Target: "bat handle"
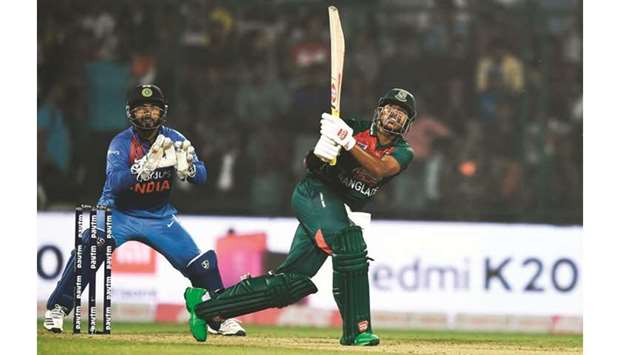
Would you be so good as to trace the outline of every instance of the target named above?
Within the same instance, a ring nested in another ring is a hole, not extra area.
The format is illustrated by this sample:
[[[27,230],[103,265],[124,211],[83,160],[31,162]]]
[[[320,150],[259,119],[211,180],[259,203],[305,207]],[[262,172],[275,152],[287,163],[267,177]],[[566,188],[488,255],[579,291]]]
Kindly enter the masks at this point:
[[[332,107],[331,111],[331,115],[336,117],[340,117],[340,111]],[[332,166],[336,165],[337,161],[337,157],[330,161],[329,160],[329,165]]]

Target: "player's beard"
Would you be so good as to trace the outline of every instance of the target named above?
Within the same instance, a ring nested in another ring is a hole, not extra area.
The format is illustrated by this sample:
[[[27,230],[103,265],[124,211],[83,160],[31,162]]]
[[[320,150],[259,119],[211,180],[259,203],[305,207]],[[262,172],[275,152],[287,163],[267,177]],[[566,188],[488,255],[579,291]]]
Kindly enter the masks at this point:
[[[141,127],[137,129],[141,138],[148,141],[152,142],[155,138],[159,129],[159,118],[155,119],[151,117],[142,118],[140,123]]]
[[[402,126],[395,118],[389,117],[384,120],[383,126],[387,132],[397,132],[401,131],[403,127]]]
[[[154,118],[149,116],[145,116],[147,117],[142,118],[141,122],[142,128],[143,126],[145,130],[150,130],[155,129],[158,124],[160,120],[159,118]]]
[[[383,134],[390,136],[398,136],[403,129],[403,125],[399,123],[397,119],[391,115],[386,116],[388,117],[382,117],[379,119],[380,125],[379,123],[378,127]]]

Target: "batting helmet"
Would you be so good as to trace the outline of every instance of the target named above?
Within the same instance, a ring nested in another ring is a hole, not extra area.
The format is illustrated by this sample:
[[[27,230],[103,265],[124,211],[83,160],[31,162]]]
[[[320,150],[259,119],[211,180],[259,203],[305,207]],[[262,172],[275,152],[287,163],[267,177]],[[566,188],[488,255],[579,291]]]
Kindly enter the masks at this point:
[[[126,115],[129,120],[136,128],[150,130],[157,129],[166,122],[166,117],[168,109],[167,101],[161,89],[157,85],[139,85],[129,91],[127,95],[126,108]],[[162,111],[158,124],[153,127],[142,127],[132,114],[132,109],[145,104],[150,104],[159,107]]]
[[[403,135],[407,132],[414,120],[417,114],[416,107],[416,101],[413,94],[406,90],[398,88],[392,88],[385,93],[378,101],[378,106],[382,107],[388,104],[394,104],[404,109],[407,114],[407,122],[402,126],[400,130],[395,132],[387,131],[391,133]],[[376,112],[373,120],[376,125],[380,125],[378,112]]]

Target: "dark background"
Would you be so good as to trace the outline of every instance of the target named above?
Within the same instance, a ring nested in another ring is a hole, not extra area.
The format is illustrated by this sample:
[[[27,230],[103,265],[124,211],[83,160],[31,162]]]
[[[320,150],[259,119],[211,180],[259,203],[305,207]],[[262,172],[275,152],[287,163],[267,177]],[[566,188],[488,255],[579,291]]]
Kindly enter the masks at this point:
[[[163,89],[170,103],[169,125],[187,135],[208,167],[209,180],[206,186],[176,185],[172,201],[182,214],[292,216],[289,200],[294,184],[303,175],[302,157],[318,139],[320,113],[329,110],[329,34],[327,6],[335,2],[315,1],[150,1],[138,0],[95,2],[63,0],[39,0],[37,12],[38,210],[71,210],[76,203],[95,202],[104,183],[106,146],[115,134],[129,126],[124,111],[126,89],[141,83],[155,83]],[[380,95],[393,86],[410,90],[417,96],[419,114],[408,137],[417,154],[409,168],[380,192],[370,206],[374,218],[420,220],[481,221],[582,224],[582,130],[582,2],[577,0],[401,1],[338,1],[347,47],[343,85],[342,116],[369,119]]]

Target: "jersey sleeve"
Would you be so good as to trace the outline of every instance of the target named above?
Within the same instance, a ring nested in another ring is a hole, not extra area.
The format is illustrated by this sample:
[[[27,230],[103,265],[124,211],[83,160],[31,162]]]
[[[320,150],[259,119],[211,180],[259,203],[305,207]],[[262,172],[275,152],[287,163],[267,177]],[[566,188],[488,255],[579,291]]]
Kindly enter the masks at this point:
[[[414,151],[409,145],[403,144],[401,145],[397,145],[393,151],[390,155],[396,159],[401,167],[401,171],[405,170],[414,158]]]
[[[124,144],[123,140],[117,137],[112,140],[109,146],[107,153],[106,176],[110,189],[114,193],[118,193],[128,188],[137,182],[135,175],[131,174],[129,160],[128,144]]]
[[[198,159],[197,154],[194,154],[193,161],[193,163],[196,169],[196,175],[192,178],[188,178],[188,181],[195,184],[202,184],[206,183],[207,179],[207,170],[205,165],[204,162]]]

